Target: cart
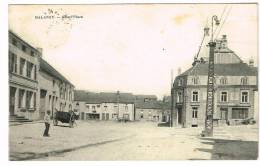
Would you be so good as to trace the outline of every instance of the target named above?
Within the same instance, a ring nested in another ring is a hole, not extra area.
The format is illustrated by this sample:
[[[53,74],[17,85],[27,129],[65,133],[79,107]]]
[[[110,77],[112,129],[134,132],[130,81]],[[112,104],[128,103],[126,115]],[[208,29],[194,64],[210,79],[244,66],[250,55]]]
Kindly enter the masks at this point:
[[[57,126],[58,125],[58,121],[62,122],[63,123],[69,123],[69,127],[72,128],[75,122],[75,120],[78,120],[79,116],[80,115],[76,115],[76,113],[72,111],[66,112],[60,111],[56,111],[53,118],[53,122],[54,126]]]

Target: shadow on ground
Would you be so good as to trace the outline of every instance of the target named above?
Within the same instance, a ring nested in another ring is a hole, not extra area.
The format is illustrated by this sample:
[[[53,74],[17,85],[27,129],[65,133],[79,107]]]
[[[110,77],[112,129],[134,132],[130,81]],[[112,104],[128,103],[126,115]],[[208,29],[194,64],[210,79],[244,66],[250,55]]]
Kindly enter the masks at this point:
[[[213,145],[213,147],[212,149],[208,149],[198,148],[197,150],[205,152],[211,153],[211,159],[214,160],[256,160],[258,157],[258,142],[256,141],[252,141],[232,140],[219,139],[209,138],[201,138],[203,144]]]

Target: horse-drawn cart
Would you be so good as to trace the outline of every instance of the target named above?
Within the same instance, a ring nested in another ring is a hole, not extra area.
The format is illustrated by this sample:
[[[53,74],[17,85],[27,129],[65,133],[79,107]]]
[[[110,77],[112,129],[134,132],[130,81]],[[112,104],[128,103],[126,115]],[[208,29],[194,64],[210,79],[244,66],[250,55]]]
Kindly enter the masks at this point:
[[[53,122],[54,126],[57,126],[58,125],[58,121],[62,122],[63,123],[69,123],[69,127],[73,127],[73,126],[75,122],[75,120],[78,120],[79,118],[79,114],[78,116],[75,112],[71,111],[67,112],[60,111],[56,111],[53,118]]]

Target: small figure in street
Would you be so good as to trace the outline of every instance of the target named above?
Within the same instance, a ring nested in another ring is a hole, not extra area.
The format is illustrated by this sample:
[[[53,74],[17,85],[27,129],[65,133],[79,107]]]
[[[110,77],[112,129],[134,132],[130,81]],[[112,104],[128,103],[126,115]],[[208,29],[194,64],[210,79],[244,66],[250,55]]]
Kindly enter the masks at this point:
[[[49,137],[50,136],[49,133],[50,124],[51,120],[50,117],[50,109],[49,111],[48,109],[47,114],[45,114],[44,119],[45,126],[45,130],[43,136],[45,137]]]

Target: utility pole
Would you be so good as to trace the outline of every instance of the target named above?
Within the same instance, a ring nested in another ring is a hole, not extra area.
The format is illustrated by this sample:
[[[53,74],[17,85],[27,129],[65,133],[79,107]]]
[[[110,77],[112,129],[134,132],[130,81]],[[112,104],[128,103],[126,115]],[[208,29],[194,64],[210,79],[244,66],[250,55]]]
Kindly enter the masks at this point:
[[[173,98],[174,94],[173,89],[173,71],[171,68],[171,105],[170,120],[170,127],[173,127]]]
[[[216,42],[213,41],[213,29],[214,21],[216,25],[219,25],[219,21],[216,15],[215,14],[212,18],[211,33],[211,39],[209,43],[210,50],[209,53],[209,59],[208,74],[207,93],[206,111],[205,124],[205,129],[202,133],[202,136],[211,137],[213,136],[213,122],[214,104],[214,51],[216,46]]]

